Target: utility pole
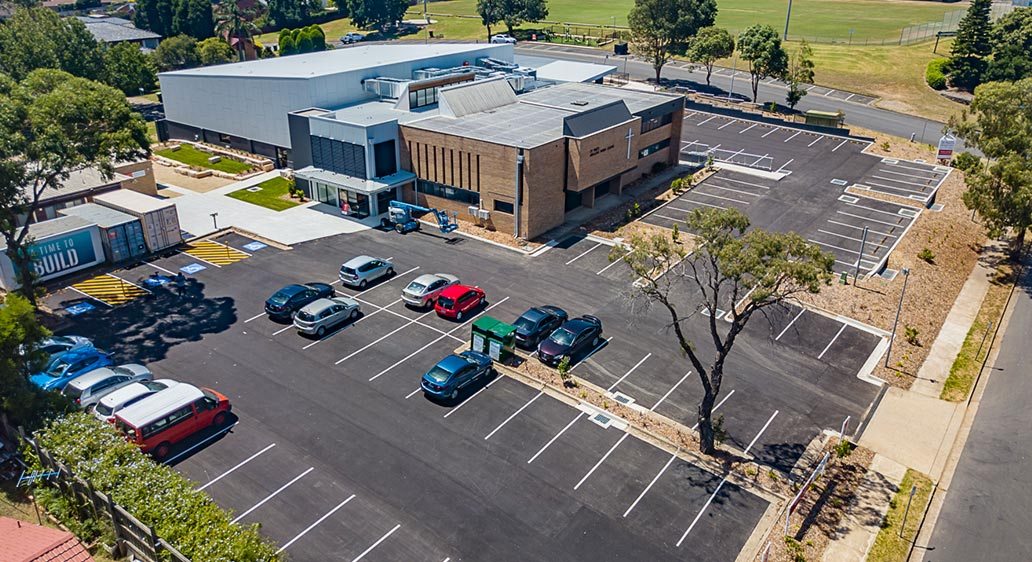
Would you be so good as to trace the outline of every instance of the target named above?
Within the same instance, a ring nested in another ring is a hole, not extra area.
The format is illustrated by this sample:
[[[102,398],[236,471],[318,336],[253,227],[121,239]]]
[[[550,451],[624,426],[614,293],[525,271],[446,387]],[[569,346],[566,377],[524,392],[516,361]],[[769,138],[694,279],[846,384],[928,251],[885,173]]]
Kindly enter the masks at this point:
[[[792,0],[789,0],[786,18],[785,28],[783,36],[783,39],[787,41],[788,39],[789,25],[791,14],[792,4]]]
[[[860,250],[859,256],[857,261],[856,268],[854,276],[854,285],[856,284],[861,267],[861,263],[865,247],[868,234],[868,227],[865,226],[863,230],[862,235]]]
[[[891,352],[897,329],[898,322],[900,315],[910,270],[907,268],[902,268],[901,272],[904,276],[904,281],[893,326],[892,332],[886,354],[885,367],[889,367]]]
[[[737,73],[736,71],[737,63],[737,52],[733,59],[733,67],[728,95],[727,98],[730,101],[732,97],[734,85],[735,78]]]

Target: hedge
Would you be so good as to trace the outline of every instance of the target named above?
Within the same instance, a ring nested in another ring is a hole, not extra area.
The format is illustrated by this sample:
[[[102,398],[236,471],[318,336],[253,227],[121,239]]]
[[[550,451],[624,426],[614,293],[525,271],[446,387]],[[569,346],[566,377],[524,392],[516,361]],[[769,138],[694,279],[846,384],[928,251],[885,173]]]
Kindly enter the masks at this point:
[[[54,421],[35,435],[38,445],[66,465],[73,473],[110,497],[189,558],[200,561],[250,562],[278,560],[276,547],[259,535],[257,524],[244,527],[231,523],[231,516],[214,502],[208,494],[194,490],[195,485],[168,466],[156,463],[136,446],[129,443],[111,426],[81,412]],[[31,454],[37,469],[41,468],[39,461]]]
[[[926,74],[925,78],[928,85],[935,90],[942,90],[946,88],[946,84],[945,67],[949,59],[943,58],[939,58],[929,62],[926,68]]]

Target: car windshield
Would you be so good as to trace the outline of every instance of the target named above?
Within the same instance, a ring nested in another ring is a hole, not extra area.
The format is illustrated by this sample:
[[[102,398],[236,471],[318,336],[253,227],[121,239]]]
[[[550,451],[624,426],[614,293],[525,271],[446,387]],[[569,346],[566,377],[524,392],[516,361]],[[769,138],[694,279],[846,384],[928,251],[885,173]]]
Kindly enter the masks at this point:
[[[95,408],[96,412],[103,416],[108,416],[112,415],[114,410],[112,406],[107,404],[103,402],[98,403]]]
[[[316,316],[304,310],[297,313],[296,318],[302,321],[314,321]]]
[[[446,309],[451,308],[454,304],[454,299],[447,297],[440,297],[438,300],[438,304],[442,307]]]
[[[83,390],[74,386],[74,385],[69,384],[62,390],[62,394],[70,399],[74,400],[80,398],[82,394]]]
[[[160,382],[152,381],[142,383],[150,390],[155,391],[159,391],[167,388],[166,384]]]
[[[428,372],[427,375],[429,378],[437,382],[444,382],[448,380],[451,375],[451,373],[440,366],[436,366]]]
[[[524,316],[522,316],[515,321],[514,326],[519,330],[530,331],[536,327],[536,322]]]
[[[293,294],[281,290],[274,294],[269,300],[272,304],[281,305],[287,302]]]
[[[71,347],[75,345],[75,342],[71,339],[67,337],[61,336],[52,336],[49,343],[58,345]]]
[[[406,289],[409,293],[420,294],[426,289],[426,286],[420,283],[416,282],[411,282]]]
[[[51,362],[45,372],[48,376],[55,377],[60,377],[69,366],[70,362],[62,357],[58,357]]]
[[[561,345],[570,345],[576,337],[574,333],[565,328],[560,328],[553,333],[550,338],[553,341]]]

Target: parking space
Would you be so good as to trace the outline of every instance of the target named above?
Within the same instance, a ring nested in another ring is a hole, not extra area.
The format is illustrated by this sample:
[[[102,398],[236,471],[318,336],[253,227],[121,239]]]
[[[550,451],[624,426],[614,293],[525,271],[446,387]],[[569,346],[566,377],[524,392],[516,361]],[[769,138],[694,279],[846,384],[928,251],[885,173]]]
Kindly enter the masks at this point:
[[[843,194],[830,209],[827,218],[814,230],[807,233],[808,240],[819,245],[824,250],[836,255],[836,270],[850,274],[855,273],[858,259],[861,274],[880,270],[891,251],[920,214],[920,209],[868,198],[861,198]]]
[[[469,325],[480,313],[511,321],[530,306],[555,303],[574,315],[593,314],[603,319],[605,345],[573,367],[576,375],[634,398],[637,404],[693,426],[700,385],[671,344],[661,314],[626,315],[627,266],[608,261],[609,244],[594,238],[571,238],[532,258],[463,238],[445,245],[437,236],[369,231],[300,244],[290,252],[270,248],[246,249],[252,256],[224,267],[209,266],[189,276],[185,293],[159,286],[150,297],[73,317],[73,330],[89,333],[121,360],[146,362],[156,374],[211,387],[228,394],[240,419],[225,432],[207,435],[175,451],[174,465],[245,523],[255,523],[293,559],[491,559],[734,559],[768,505],[765,501],[703,469],[630,436],[618,420],[600,420],[545,393],[501,376],[477,382],[452,404],[426,400],[418,390],[422,373],[469,338]],[[844,355],[838,341],[825,352],[807,323],[797,319],[799,341],[785,336],[785,345],[756,328],[743,335],[726,376],[720,411],[733,444],[777,468],[789,467],[795,453],[824,428],[837,426],[845,415],[861,416],[876,390],[855,377],[867,340],[853,341],[847,328],[838,338],[858,355]],[[398,275],[360,291],[334,283],[339,292],[359,299],[364,315],[319,339],[300,336],[287,322],[274,322],[261,312],[264,299],[288,282],[334,282],[341,262],[360,253],[390,258]],[[486,290],[488,303],[461,323],[400,303],[400,289],[417,275],[441,270]],[[197,258],[180,252],[115,274],[133,280],[180,270]],[[253,241],[225,236],[216,241],[237,250]],[[694,321],[685,327],[698,336],[706,324]],[[734,181],[720,181],[722,187],[739,190]],[[767,191],[747,184],[740,191]]]
[[[250,257],[250,254],[232,247],[230,245],[212,240],[200,240],[186,243],[182,252],[207,264],[217,267],[221,267],[229,265]]]
[[[949,173],[951,168],[936,165],[885,158],[881,158],[877,163],[860,178],[856,182],[857,187],[913,200],[922,204],[928,204]]]
[[[70,286],[77,292],[109,306],[120,306],[137,298],[147,295],[149,291],[138,285],[111,274],[102,274],[74,284]]]

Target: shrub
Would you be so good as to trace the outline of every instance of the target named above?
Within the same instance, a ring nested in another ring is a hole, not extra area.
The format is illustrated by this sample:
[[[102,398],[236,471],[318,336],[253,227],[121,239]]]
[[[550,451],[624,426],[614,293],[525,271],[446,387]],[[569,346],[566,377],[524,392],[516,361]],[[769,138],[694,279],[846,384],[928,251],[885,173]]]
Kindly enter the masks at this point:
[[[934,264],[935,255],[929,248],[925,247],[918,254],[918,258],[930,264]]]
[[[205,493],[194,490],[194,484],[168,466],[155,463],[135,446],[127,442],[112,426],[80,412],[55,421],[35,434],[39,445],[64,464],[75,474],[122,506],[188,557],[197,560],[248,562],[262,560],[277,560],[276,548],[260,536],[257,525],[244,527],[231,523],[231,517]],[[43,468],[30,451],[35,470]]]
[[[557,367],[558,374],[563,382],[564,386],[570,387],[575,386],[570,373],[570,356],[564,356]]]
[[[834,447],[834,450],[837,458],[843,458],[850,455],[855,447],[850,441],[843,439]]]
[[[891,146],[889,142],[887,141],[883,141],[880,146],[883,150],[887,151],[889,150]]]
[[[909,343],[914,346],[921,346],[920,342],[918,338],[919,334],[919,331],[915,326],[905,325],[904,330],[904,334],[905,340]]]
[[[945,58],[941,58],[930,61],[927,66],[925,78],[928,86],[936,90],[942,90],[946,88],[945,64],[949,61]]]
[[[972,170],[979,166],[981,162],[979,158],[969,152],[961,152],[954,157],[951,165],[955,168],[967,172]]]

